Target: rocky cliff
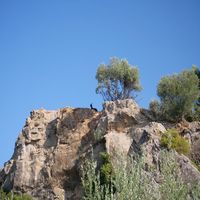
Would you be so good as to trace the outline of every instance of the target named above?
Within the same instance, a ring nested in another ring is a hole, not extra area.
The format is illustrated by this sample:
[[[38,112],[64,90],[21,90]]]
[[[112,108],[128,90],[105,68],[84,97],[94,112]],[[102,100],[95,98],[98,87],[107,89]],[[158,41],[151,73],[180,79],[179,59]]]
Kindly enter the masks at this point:
[[[139,108],[137,104],[132,100],[121,100],[123,101],[105,102],[102,112],[97,112],[93,110],[85,108],[65,108],[55,111],[38,110],[32,111],[26,122],[24,127],[17,140],[12,158],[5,164],[3,169],[0,173],[0,184],[3,189],[8,190],[13,190],[29,194],[35,198],[40,200],[55,199],[61,200],[68,199],[81,199],[82,191],[80,181],[80,167],[85,158],[93,151],[94,157],[98,160],[100,151],[106,151],[110,154],[117,151],[125,155],[145,155],[146,161],[148,165],[158,165],[160,148],[160,142],[161,134],[166,131],[166,128],[174,126],[178,127],[183,136],[187,138],[191,144],[190,156],[200,164],[200,122],[189,123],[185,128],[181,125],[161,123],[155,122],[149,111]],[[200,174],[187,157],[177,154],[177,161],[180,167],[184,181],[200,181]]]

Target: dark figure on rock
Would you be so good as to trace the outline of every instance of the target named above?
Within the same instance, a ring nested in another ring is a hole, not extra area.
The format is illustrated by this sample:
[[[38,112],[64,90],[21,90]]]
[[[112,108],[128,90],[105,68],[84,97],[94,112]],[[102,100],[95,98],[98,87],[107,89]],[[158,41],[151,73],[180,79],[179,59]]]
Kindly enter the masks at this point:
[[[92,104],[90,104],[90,108],[96,112],[97,112],[99,111],[95,108],[94,108]]]

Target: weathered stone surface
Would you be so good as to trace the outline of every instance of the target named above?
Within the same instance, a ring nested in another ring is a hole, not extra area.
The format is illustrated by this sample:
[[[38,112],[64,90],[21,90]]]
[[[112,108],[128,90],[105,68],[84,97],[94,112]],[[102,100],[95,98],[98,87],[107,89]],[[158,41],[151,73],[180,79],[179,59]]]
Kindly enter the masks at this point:
[[[133,156],[137,155],[142,155],[146,157],[146,162],[151,165],[152,164],[157,164],[158,160],[159,153],[160,149],[160,142],[161,134],[165,132],[166,130],[164,126],[162,124],[154,122],[148,122],[150,123],[143,127],[133,128],[135,127],[131,128],[130,133],[129,133],[133,139],[132,145],[131,146],[129,150],[129,154],[133,155]]]
[[[176,158],[181,170],[181,175],[184,181],[188,183],[194,183],[192,184],[199,182],[200,182],[200,174],[198,170],[193,166],[190,160],[186,156],[177,154],[176,157]]]
[[[89,148],[88,140],[92,142],[91,134],[96,126],[96,122],[101,113],[97,113],[89,109],[79,109],[65,108],[57,111],[52,111],[40,110],[32,111],[30,116],[26,121],[26,123],[16,143],[15,150],[11,160],[6,163],[0,177],[0,182],[3,188],[9,190],[13,189],[22,191],[23,192],[27,192],[38,199],[65,199],[80,198],[74,196],[74,191],[76,187],[79,187],[80,179],[76,167],[80,154],[83,153],[82,146]]]
[[[105,102],[104,106],[104,115],[106,115],[108,123],[108,129],[110,130],[114,130],[118,132],[125,131],[127,127],[128,128],[134,125],[144,124],[147,123],[147,119],[143,113],[141,111],[139,107],[136,103],[136,102],[130,99],[126,99],[128,100],[122,100],[120,101],[118,100],[114,102]]]
[[[2,188],[9,190],[13,189],[17,191],[25,192],[31,194],[36,200],[52,200],[81,199],[82,191],[80,183],[80,167],[82,162],[90,153],[92,148],[95,159],[99,160],[99,152],[106,151],[111,154],[116,151],[126,155],[136,156],[144,155],[148,165],[158,165],[161,134],[167,130],[161,123],[153,122],[153,119],[148,111],[140,108],[133,100],[126,100],[104,103],[104,108],[102,112],[96,112],[93,110],[85,108],[65,108],[55,111],[37,110],[32,112],[20,134],[16,143],[14,153],[12,157],[0,172],[0,184]],[[199,140],[200,124],[191,124],[185,135],[189,134],[189,139],[192,145],[191,155],[199,160]],[[183,156],[178,155],[177,160],[180,165],[185,180],[193,180],[194,175],[199,180],[199,172],[191,165],[189,160]]]
[[[193,160],[196,164],[200,166],[200,122],[192,122],[191,124],[190,122],[189,129],[189,138],[191,145],[191,150],[190,155]]]

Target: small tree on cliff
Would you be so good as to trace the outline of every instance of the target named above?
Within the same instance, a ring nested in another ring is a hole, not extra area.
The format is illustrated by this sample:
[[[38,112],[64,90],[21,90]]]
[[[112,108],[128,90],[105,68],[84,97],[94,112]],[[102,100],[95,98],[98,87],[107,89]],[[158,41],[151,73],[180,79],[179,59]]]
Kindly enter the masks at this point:
[[[192,70],[186,70],[180,73],[181,74],[177,74],[170,76],[166,76],[161,79],[158,85],[157,89],[157,93],[160,98],[161,103],[160,107],[162,115],[167,119],[172,120],[178,121],[183,119],[188,116],[193,112],[195,103],[199,96],[199,81],[197,76],[195,73],[194,69],[190,69]]]
[[[133,91],[140,91],[141,87],[139,81],[139,73],[137,68],[130,65],[127,60],[122,60],[118,58],[112,58],[109,64],[108,65],[102,64],[99,66],[96,74],[96,78],[98,82],[97,88],[96,89],[96,93],[102,95],[103,99],[108,101],[112,101],[130,98],[135,98],[135,96],[133,96]]]
[[[200,92],[199,95],[199,96],[197,100],[196,99],[196,104],[194,106],[194,112],[193,117],[192,115],[193,120],[200,120]],[[198,67],[194,65],[193,65],[192,69],[193,69],[198,78],[199,82],[198,87],[199,87],[199,91],[200,91],[200,71]]]

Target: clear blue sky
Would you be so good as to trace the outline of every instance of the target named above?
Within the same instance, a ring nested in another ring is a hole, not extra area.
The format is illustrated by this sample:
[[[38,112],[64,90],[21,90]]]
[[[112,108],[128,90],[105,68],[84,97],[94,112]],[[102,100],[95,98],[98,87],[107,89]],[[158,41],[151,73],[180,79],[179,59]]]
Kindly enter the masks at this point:
[[[200,0],[194,0],[105,0],[0,0],[0,67],[1,71],[0,86],[1,95],[0,106],[1,139],[0,144],[0,166],[11,157],[16,139],[22,128],[31,110],[40,108],[55,109],[66,106],[77,107],[88,107],[91,102],[101,110],[102,98],[95,94],[96,81],[95,75],[98,65],[103,62],[108,63],[110,57],[116,56],[122,58],[126,58],[130,64],[138,66],[140,72],[141,82],[143,89],[138,98],[139,105],[147,108],[149,101],[156,96],[156,86],[162,76],[174,73],[190,67],[194,64],[200,66]]]

